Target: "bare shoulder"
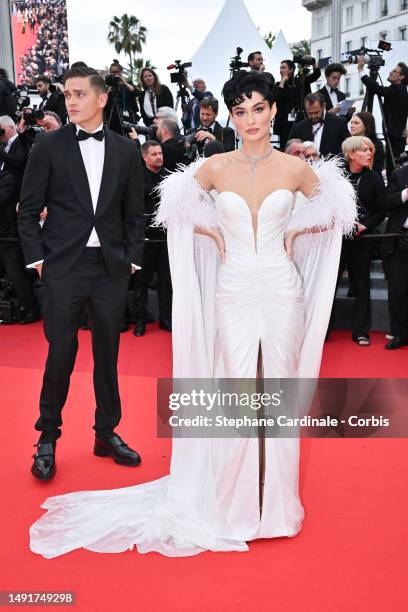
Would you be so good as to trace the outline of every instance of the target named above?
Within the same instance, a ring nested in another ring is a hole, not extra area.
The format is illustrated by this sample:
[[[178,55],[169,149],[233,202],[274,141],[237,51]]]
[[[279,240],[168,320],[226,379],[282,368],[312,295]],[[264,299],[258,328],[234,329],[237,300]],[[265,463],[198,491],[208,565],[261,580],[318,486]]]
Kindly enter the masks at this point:
[[[215,181],[218,174],[224,172],[231,162],[231,157],[234,152],[227,152],[229,153],[216,154],[207,159],[200,167],[195,176],[201,185],[207,190],[214,188]]]

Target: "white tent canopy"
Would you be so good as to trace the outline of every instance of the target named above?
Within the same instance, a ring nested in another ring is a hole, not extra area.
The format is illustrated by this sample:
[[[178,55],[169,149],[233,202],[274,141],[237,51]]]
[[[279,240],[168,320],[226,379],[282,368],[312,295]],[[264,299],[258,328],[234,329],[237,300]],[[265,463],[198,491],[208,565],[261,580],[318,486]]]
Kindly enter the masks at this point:
[[[276,66],[276,59],[252,20],[248,12],[243,0],[226,0],[224,5],[216,21],[208,34],[192,58],[193,65],[190,71],[193,78],[200,77],[206,81],[207,87],[216,97],[220,98],[222,86],[229,77],[229,66],[231,59],[235,54],[238,46],[243,48],[242,61],[247,61],[247,57],[250,52],[257,51],[262,52],[267,70],[273,72],[272,66]]]

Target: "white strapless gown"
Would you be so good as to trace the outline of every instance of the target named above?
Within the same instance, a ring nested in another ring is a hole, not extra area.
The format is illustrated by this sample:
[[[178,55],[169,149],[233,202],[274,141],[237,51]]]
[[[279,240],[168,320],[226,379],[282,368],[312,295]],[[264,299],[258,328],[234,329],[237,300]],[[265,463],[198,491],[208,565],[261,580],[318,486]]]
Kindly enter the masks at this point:
[[[141,552],[156,551],[169,556],[193,555],[205,551],[248,550],[247,541],[263,537],[294,536],[299,532],[304,514],[298,493],[299,440],[266,438],[265,443],[265,476],[262,514],[259,507],[259,439],[185,439],[174,439],[170,475],[155,481],[117,490],[78,492],[47,499],[43,506],[48,510],[31,528],[31,550],[50,558],[80,547],[99,552],[119,552],[136,547]],[[221,192],[216,196],[214,210],[225,240],[226,261],[219,265],[212,240],[203,236],[194,236],[192,223],[189,233],[182,223],[175,224],[174,237],[169,230],[169,249],[174,289],[173,334],[175,377],[208,376],[212,367],[212,376],[256,378],[259,353],[261,349],[264,376],[268,378],[295,377],[299,375],[299,357],[304,339],[306,320],[304,285],[294,262],[289,260],[284,249],[284,237],[294,205],[294,195],[286,189],[279,189],[266,197],[258,213],[256,238],[248,205],[239,195],[232,192]],[[331,300],[323,314],[326,319],[315,349],[319,363]],[[331,285],[321,290],[322,295],[334,291],[337,264],[335,258]],[[188,178],[177,178],[185,190]],[[342,235],[336,239],[337,259]],[[209,338],[216,335],[217,350]],[[214,285],[214,295],[205,287]]]

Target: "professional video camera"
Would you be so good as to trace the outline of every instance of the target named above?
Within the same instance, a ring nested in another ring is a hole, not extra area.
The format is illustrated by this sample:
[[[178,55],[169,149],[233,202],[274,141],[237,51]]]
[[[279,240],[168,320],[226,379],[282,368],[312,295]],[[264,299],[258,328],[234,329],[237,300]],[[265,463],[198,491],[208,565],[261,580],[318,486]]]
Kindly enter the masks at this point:
[[[113,74],[107,74],[105,77],[105,83],[107,87],[116,88],[118,88],[122,82],[121,78],[117,75]]]
[[[357,53],[355,52],[351,54],[347,57],[347,62],[350,64],[358,64],[360,56],[364,56],[364,62],[368,67],[369,71],[373,73],[374,76],[377,72],[377,75],[380,68],[385,65],[385,61],[382,56],[383,52],[391,50],[391,43],[380,39],[377,49],[369,49],[363,46]]]
[[[29,106],[30,104],[29,90],[23,85],[19,85],[13,93],[16,103],[17,107],[17,111],[21,112],[24,108]]]
[[[38,109],[36,107],[32,108],[24,108],[20,116],[22,116],[26,125],[29,126],[35,126],[38,120],[43,120],[45,115],[43,110]]]
[[[244,62],[241,60],[241,56],[244,50],[240,47],[236,47],[236,55],[232,57],[229,66],[231,72],[231,76],[235,73],[245,68],[249,67],[249,63],[248,62]]]
[[[170,73],[170,82],[181,85],[185,85],[186,68],[192,67],[192,62],[186,62],[182,63],[181,60],[175,60],[174,63],[167,66],[167,70],[176,70]]]
[[[157,140],[156,132],[157,134],[157,127],[153,123],[149,128],[143,125],[130,123],[131,122],[122,121],[122,128],[123,134],[128,134],[131,132],[132,128],[136,131],[138,135],[144,135],[146,138],[146,140]]]

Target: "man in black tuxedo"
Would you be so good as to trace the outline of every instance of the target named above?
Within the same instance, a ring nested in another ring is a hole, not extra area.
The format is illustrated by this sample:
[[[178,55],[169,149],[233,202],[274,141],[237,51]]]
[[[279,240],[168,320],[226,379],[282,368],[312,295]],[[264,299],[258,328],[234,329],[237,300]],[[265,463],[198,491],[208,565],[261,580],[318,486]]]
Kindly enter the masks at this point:
[[[386,196],[382,201],[382,208],[389,213],[386,233],[394,233],[401,232],[402,238],[382,238],[380,245],[381,252],[384,258],[383,263],[388,282],[388,299],[391,328],[391,333],[394,337],[384,347],[390,350],[397,349],[408,344],[408,164],[392,172],[387,190]]]
[[[4,170],[10,172],[14,176],[16,185],[17,195],[17,202],[20,194],[21,185],[27,160],[27,150],[23,137],[18,134],[14,121],[8,116],[0,116],[0,142],[3,146],[0,149],[0,171]]]
[[[339,84],[342,76],[348,73],[346,69],[342,64],[331,63],[325,68],[326,85],[317,91],[323,96],[327,112],[331,112],[336,114],[339,110],[339,103],[346,98],[346,94],[339,90]]]
[[[143,190],[140,158],[135,143],[103,127],[102,118],[107,96],[104,80],[92,68],[78,67],[67,71],[65,75],[65,98],[71,124],[43,136],[31,151],[24,178],[20,203],[19,229],[26,262],[31,267],[36,267],[44,286],[45,307],[44,320],[49,349],[40,400],[40,417],[34,427],[41,432],[32,470],[33,475],[46,481],[55,475],[55,448],[62,424],[61,413],[68,393],[70,377],[74,366],[78,346],[77,335],[84,306],[88,307],[92,323],[92,340],[94,363],[94,383],[96,402],[94,455],[111,456],[117,463],[136,465],[140,464],[140,456],[126,445],[114,431],[122,416],[117,377],[117,362],[120,332],[126,303],[130,275],[141,263],[144,235]],[[37,221],[45,204],[49,212],[42,229]]]
[[[391,84],[386,87],[380,85],[368,75],[361,76],[361,81],[372,94],[376,94],[383,98],[385,118],[391,147],[395,158],[398,158],[405,149],[405,141],[404,134],[406,127],[408,115],[408,66],[403,62],[399,62],[395,68],[391,70],[387,80]],[[387,175],[389,180],[394,168],[392,164],[390,153],[387,146],[386,159]],[[361,57],[358,64],[358,71],[362,74],[365,67],[364,57]]]
[[[315,93],[306,95],[305,102],[305,109],[307,118],[295,124],[290,132],[289,139],[297,138],[303,141],[313,141],[321,156],[336,155],[341,154],[341,146],[343,141],[350,136],[346,122],[332,113],[327,113],[323,96],[319,93]]]
[[[196,130],[195,140],[198,144],[199,154],[203,155],[205,144],[216,140],[221,142],[226,152],[235,150],[235,133],[233,129],[229,127],[223,127],[218,123],[217,118],[219,105],[217,99],[213,98],[204,98],[200,104],[200,124]]]
[[[50,78],[44,75],[38,77],[35,81],[37,92],[42,100],[39,106],[39,109],[45,111],[51,111],[57,113],[60,118],[62,123],[66,123],[66,110],[63,96],[56,91],[53,87]]]

